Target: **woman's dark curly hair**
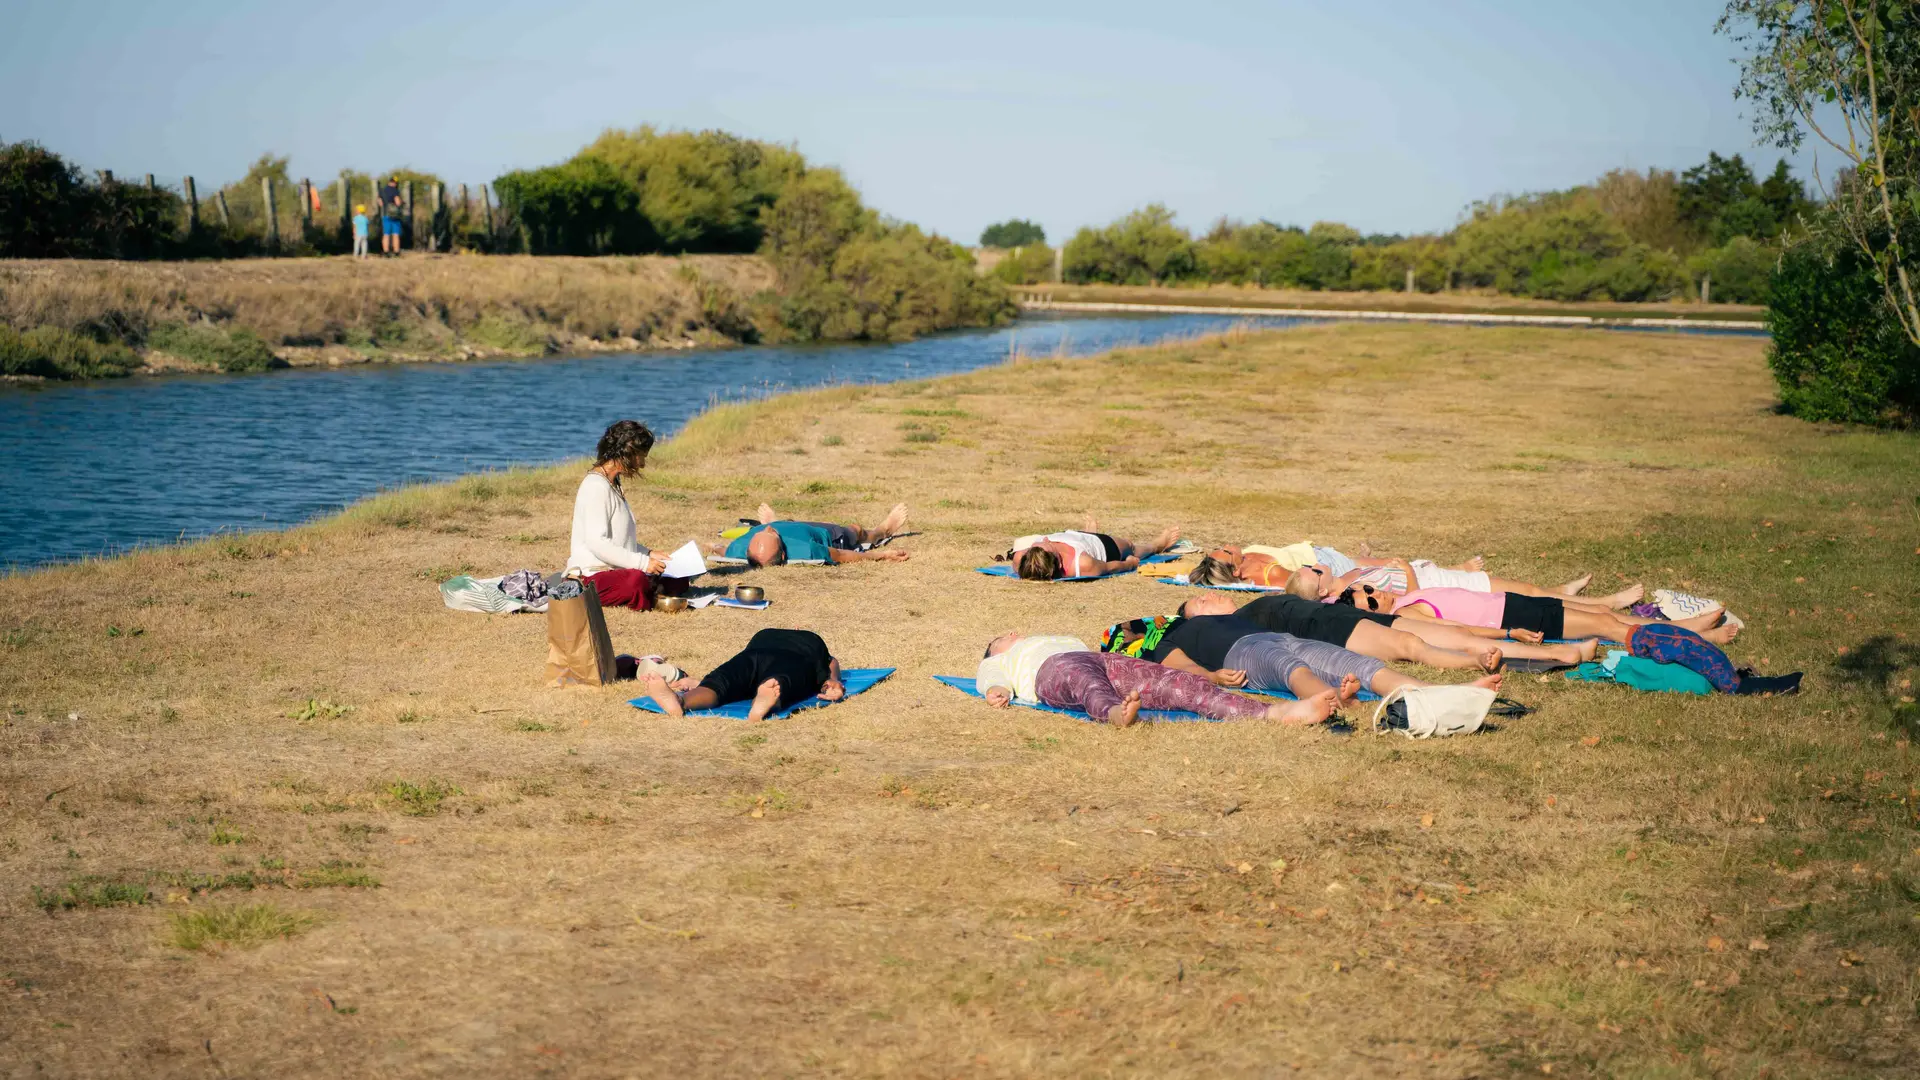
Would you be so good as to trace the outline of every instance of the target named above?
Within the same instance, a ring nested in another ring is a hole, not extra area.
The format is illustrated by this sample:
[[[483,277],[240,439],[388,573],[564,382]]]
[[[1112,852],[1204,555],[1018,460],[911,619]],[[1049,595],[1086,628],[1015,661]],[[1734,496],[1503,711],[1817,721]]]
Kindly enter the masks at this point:
[[[644,423],[634,420],[620,420],[611,425],[598,441],[595,467],[611,461],[621,461],[628,471],[636,471],[642,467],[654,443],[654,435]]]

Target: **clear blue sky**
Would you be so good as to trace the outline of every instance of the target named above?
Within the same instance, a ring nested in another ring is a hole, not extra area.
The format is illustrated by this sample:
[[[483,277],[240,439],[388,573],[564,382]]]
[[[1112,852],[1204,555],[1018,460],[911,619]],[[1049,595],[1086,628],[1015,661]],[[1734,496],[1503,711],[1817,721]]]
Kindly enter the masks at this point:
[[[264,151],[290,155],[295,177],[410,165],[476,184],[511,168],[560,161],[607,126],[713,127],[797,145],[815,162],[839,165],[877,208],[969,242],[991,220],[1034,217],[1055,237],[1159,200],[1197,230],[1221,214],[1286,222],[1343,221],[1370,232],[1446,229],[1469,202],[1490,194],[1570,186],[1616,167],[1688,167],[1717,149],[1770,168],[1778,152],[1757,147],[1732,91],[1735,45],[1712,34],[1718,0],[1372,0],[1187,0],[1181,3],[974,0],[966,5],[854,2],[573,2],[236,3],[213,0],[10,0],[0,47],[0,139],[35,139],[89,168],[224,183]]]

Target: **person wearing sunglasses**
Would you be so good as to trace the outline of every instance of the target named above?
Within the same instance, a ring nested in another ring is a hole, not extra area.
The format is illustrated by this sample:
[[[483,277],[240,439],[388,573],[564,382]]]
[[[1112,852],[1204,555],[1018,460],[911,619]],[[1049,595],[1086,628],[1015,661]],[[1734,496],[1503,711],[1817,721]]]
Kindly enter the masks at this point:
[[[1538,660],[1568,667],[1594,658],[1598,643],[1595,639],[1556,645],[1540,645],[1536,635],[1524,635],[1535,640],[1507,640],[1501,631],[1428,620],[1408,619],[1351,605],[1325,604],[1284,593],[1266,594],[1237,609],[1228,594],[1213,592],[1185,601],[1176,612],[1181,616],[1235,614],[1259,624],[1263,629],[1338,646],[1382,661],[1414,663],[1444,669],[1476,669],[1488,672],[1500,671],[1507,660]]]
[[[1462,589],[1441,588],[1416,590],[1405,594],[1388,593],[1365,585],[1343,591],[1338,600],[1366,611],[1391,614],[1415,620],[1439,620],[1512,632],[1529,631],[1549,640],[1595,637],[1622,642],[1628,641],[1634,627],[1670,621],[1643,618],[1563,597],[1539,597],[1503,592],[1483,593]],[[1716,645],[1725,645],[1738,635],[1739,625],[1725,621],[1725,610],[1717,606],[1697,617],[1671,622]]]
[[[1402,593],[1417,588],[1450,587],[1487,592],[1500,591],[1540,596],[1576,596],[1587,587],[1593,575],[1586,574],[1553,588],[1489,575],[1480,556],[1453,567],[1441,566],[1432,560],[1349,556],[1335,548],[1303,542],[1282,548],[1254,546],[1212,548],[1186,577],[1191,585],[1250,584],[1283,588],[1310,599],[1336,596],[1347,588],[1364,583]],[[1623,608],[1642,599],[1644,588],[1636,585],[1593,600],[1610,608]],[[1318,592],[1312,595],[1293,587],[1302,574],[1317,580]]]

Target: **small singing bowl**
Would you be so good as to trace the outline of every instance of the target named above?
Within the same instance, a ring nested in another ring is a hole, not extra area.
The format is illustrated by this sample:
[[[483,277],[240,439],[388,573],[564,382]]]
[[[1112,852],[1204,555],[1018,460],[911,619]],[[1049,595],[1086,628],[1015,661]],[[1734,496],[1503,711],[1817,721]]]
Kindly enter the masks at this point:
[[[740,585],[735,587],[734,592],[735,599],[746,602],[758,602],[764,599],[765,594],[763,587],[747,585]]]
[[[654,610],[667,613],[677,613],[686,611],[689,606],[688,600],[684,597],[666,596],[658,596],[654,598],[652,606]]]

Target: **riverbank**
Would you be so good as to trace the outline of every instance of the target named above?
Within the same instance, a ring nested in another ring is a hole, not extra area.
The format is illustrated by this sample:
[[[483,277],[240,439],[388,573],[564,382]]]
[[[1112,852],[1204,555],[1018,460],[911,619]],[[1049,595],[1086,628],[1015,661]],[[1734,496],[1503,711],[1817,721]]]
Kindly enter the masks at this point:
[[[1322,311],[1392,311],[1450,315],[1567,316],[1600,320],[1663,319],[1754,322],[1764,320],[1765,308],[1755,305],[1671,303],[1549,302],[1492,293],[1447,292],[1443,293],[1269,289],[1226,285],[1183,287],[1043,284],[1013,287],[1022,302],[1051,303],[1093,303],[1189,307],[1275,309]]]
[[[848,703],[764,725],[660,718],[625,706],[631,688],[544,690],[544,621],[448,612],[433,585],[452,573],[559,567],[580,463],[391,492],[311,527],[215,540],[1,579],[0,949],[13,990],[0,1041],[47,1074],[257,1072],[315,1075],[607,1071],[940,1075],[1258,1075],[1283,1062],[1309,1074],[1892,1074],[1920,1054],[1915,995],[1913,757],[1914,435],[1819,428],[1780,415],[1754,339],[1339,324],[1002,367],[919,383],[841,387],[710,410],[667,443],[629,490],[645,539],[662,547],[709,536],[765,498],[793,516],[870,522],[903,497],[915,510],[907,564],[762,570],[767,612],[609,613],[615,646],[706,671],[762,626],[814,627],[848,664],[898,666],[890,680]],[[1032,711],[995,712],[928,677],[972,673],[986,639],[1011,627],[1092,637],[1117,618],[1166,613],[1189,593],[1132,576],[1090,585],[1037,586],[972,573],[1022,530],[1075,523],[1089,509],[1121,536],[1179,521],[1200,543],[1314,540],[1454,560],[1479,552],[1502,575],[1553,582],[1594,570],[1596,590],[1635,580],[1716,595],[1747,619],[1736,660],[1810,675],[1797,699],[1679,698],[1537,676],[1511,677],[1507,693],[1539,710],[1482,736],[1425,743],[1238,724],[1108,728]],[[186,951],[172,933],[240,903],[292,920],[260,947]]]
[[[247,366],[326,366],[682,348],[740,343],[757,337],[749,305],[776,285],[772,269],[757,256],[605,257],[409,255],[360,261],[345,257],[184,262],[118,262],[94,260],[12,260],[0,262],[0,322],[21,330],[47,326],[132,349],[142,363],[134,372],[235,370],[233,356]],[[235,335],[253,346],[236,350]]]

